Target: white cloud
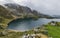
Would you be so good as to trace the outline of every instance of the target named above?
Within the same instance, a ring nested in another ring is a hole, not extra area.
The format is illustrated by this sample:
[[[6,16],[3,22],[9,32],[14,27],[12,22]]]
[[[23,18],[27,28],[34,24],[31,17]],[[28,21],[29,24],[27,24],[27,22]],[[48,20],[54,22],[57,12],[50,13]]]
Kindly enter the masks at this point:
[[[40,11],[41,12],[47,14],[59,14],[60,16],[60,0],[31,0],[31,3],[34,4],[35,9]]]

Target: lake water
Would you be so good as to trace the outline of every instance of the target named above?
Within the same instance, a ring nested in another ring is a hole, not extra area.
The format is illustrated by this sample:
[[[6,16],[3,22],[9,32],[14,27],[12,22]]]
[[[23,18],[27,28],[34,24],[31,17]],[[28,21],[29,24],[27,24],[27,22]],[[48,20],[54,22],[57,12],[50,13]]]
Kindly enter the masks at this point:
[[[60,19],[49,19],[41,18],[37,20],[27,19],[22,20],[20,19],[13,21],[10,23],[9,24],[8,29],[17,30],[22,31],[31,30],[31,29],[39,27],[43,25],[43,24],[47,24],[47,23],[52,21],[56,21],[60,22]]]

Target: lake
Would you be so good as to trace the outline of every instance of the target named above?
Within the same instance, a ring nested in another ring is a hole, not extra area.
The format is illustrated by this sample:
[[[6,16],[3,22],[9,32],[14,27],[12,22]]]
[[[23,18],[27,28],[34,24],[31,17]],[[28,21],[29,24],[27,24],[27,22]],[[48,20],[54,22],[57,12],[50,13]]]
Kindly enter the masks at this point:
[[[27,19],[22,20],[20,19],[16,20],[9,23],[8,29],[15,30],[24,31],[31,30],[31,29],[39,27],[43,25],[44,24],[46,24],[52,21],[56,21],[60,22],[60,19],[51,19],[41,18],[37,19],[39,20]]]

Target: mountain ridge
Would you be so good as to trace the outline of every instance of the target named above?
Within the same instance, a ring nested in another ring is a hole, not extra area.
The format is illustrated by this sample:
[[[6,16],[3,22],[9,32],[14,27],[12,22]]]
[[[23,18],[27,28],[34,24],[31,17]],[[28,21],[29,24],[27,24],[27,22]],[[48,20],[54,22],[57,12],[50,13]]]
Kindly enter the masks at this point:
[[[39,11],[33,10],[30,8],[26,6],[22,6],[17,4],[11,3],[7,4],[4,5],[6,6],[10,9],[12,10],[12,9],[16,11],[13,11],[18,13],[16,14],[23,13],[26,15],[27,15],[34,16],[32,15],[36,16],[41,17],[46,17],[44,16],[49,17],[51,16],[47,15],[37,12]]]

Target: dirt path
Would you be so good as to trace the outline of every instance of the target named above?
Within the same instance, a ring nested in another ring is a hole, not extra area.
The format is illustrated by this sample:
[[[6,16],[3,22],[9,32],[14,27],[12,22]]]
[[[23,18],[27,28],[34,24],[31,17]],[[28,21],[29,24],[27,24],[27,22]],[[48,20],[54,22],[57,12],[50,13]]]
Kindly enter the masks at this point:
[[[36,35],[41,36],[41,38],[48,38],[48,36],[41,33]]]

